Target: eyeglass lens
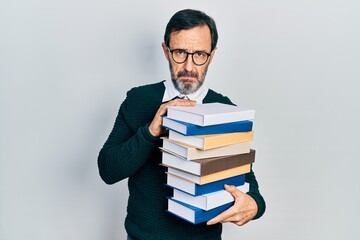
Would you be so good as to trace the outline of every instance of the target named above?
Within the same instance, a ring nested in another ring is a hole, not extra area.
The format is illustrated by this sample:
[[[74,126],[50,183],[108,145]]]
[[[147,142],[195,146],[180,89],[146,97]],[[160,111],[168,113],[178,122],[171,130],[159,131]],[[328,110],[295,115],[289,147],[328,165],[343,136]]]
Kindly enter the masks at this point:
[[[192,53],[188,53],[182,50],[171,50],[173,59],[176,63],[184,63],[190,55],[191,55],[193,62],[197,65],[202,65],[206,63],[208,59],[209,55],[205,52],[201,51],[199,51]]]

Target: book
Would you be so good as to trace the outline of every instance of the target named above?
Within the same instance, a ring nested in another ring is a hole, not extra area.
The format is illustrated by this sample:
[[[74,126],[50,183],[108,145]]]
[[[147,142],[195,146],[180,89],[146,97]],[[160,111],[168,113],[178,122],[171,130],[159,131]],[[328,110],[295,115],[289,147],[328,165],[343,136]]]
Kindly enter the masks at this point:
[[[253,126],[253,122],[248,120],[242,121],[232,122],[207,126],[198,126],[190,123],[174,120],[164,116],[162,126],[187,136],[201,135],[214,134],[226,133],[239,132],[247,132],[252,131]]]
[[[227,104],[220,103],[214,102],[216,103],[210,103],[198,104],[194,106],[185,107],[183,106],[169,106],[167,109],[167,117],[172,119],[181,121],[186,122],[200,126],[206,126],[226,123],[239,121],[250,120],[254,120],[255,110],[251,109]]]
[[[222,190],[210,193],[197,196],[194,196],[179,190],[175,189],[173,191],[173,195],[172,199],[176,200],[207,211],[228,203],[233,202],[234,202],[234,198],[231,193],[225,190]],[[237,187],[239,190],[245,193],[249,191],[249,185],[250,184],[246,183],[245,184]]]
[[[220,134],[202,135],[190,136],[186,136],[170,129],[168,139],[172,140],[187,144],[188,145],[193,146],[199,149],[206,150],[225,146],[237,143],[252,141],[254,137],[254,131],[246,132],[240,132]]]
[[[200,185],[220,180],[238,175],[244,174],[250,172],[250,170],[251,164],[247,164],[245,165],[236,167],[211,174],[202,176],[200,176],[183,171],[175,168],[169,167],[168,166],[167,172],[168,174],[172,174],[186,179]]]
[[[162,163],[167,166],[182,170],[196,175],[201,176],[212,174],[221,171],[244,165],[255,162],[255,150],[251,149],[249,153],[233,155],[225,156],[214,157],[201,159],[197,159],[189,161],[184,158],[180,156],[169,153],[163,150],[162,155]]]
[[[206,211],[201,209],[182,202],[176,200],[171,198],[168,198],[168,208],[167,212],[168,212],[187,221],[191,223],[196,224],[208,221],[229,208],[234,204],[231,202],[210,210]]]
[[[221,156],[248,153],[250,152],[250,142],[246,142],[234,144],[222,147],[206,150],[201,150],[189,145],[174,141],[164,137],[163,140],[163,146],[160,148],[166,150],[171,153],[179,155],[188,160],[199,159]]]
[[[243,185],[245,182],[245,174],[243,174],[227,178],[213,182],[201,185],[197,184],[186,179],[175,175],[169,174],[167,174],[167,181],[166,185],[172,188],[181,190],[195,196],[214,192],[219,191],[224,189],[224,184],[239,186]]]

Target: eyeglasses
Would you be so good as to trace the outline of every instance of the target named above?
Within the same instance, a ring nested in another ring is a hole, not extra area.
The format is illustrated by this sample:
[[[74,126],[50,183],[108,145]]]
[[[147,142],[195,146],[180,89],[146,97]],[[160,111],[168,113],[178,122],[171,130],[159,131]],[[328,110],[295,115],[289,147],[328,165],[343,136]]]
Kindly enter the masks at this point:
[[[187,61],[189,54],[190,56],[191,54],[193,63],[198,66],[204,65],[208,60],[208,59],[211,54],[204,51],[198,51],[191,53],[187,52],[184,50],[180,49],[176,49],[170,50],[170,48],[168,48],[168,51],[171,53],[173,61],[179,64],[181,64]]]

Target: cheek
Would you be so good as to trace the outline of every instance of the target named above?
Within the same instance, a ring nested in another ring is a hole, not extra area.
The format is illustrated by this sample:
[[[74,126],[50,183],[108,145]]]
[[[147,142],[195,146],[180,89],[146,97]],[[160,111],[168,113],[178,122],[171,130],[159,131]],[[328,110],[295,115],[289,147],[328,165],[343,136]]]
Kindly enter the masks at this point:
[[[172,65],[172,73],[176,76],[181,70],[182,72],[182,69],[179,65],[175,66],[177,65]]]
[[[207,69],[203,67],[199,69],[197,69],[197,73],[199,74],[199,77],[203,76],[206,70]]]
[[[209,64],[205,65],[204,65],[201,70],[201,72],[199,72],[201,75],[202,76],[206,75],[208,68]]]

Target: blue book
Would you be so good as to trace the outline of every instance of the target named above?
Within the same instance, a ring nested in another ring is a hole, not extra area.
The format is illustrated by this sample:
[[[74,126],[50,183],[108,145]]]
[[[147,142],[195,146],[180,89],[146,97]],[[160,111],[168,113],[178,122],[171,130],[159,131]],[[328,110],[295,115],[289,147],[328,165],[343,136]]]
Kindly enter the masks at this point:
[[[247,132],[252,131],[253,126],[253,122],[249,120],[225,123],[221,124],[206,126],[200,126],[189,123],[176,120],[172,119],[168,117],[164,116],[163,118],[163,122],[162,126],[166,128],[170,129],[187,136],[201,135],[216,134],[230,133],[237,132]]]
[[[167,174],[167,186],[177,189],[195,196],[197,196],[214,192],[219,191],[224,189],[224,184],[238,186],[244,185],[245,183],[245,175],[247,174],[243,174],[228,178],[213,182],[202,185],[199,185],[193,182],[189,181],[185,179],[171,174]]]
[[[196,224],[208,221],[226,210],[233,205],[233,201],[226,204],[220,206],[207,211],[201,209],[185,203],[176,200],[172,198],[168,198],[168,212],[185,220],[191,223]]]

